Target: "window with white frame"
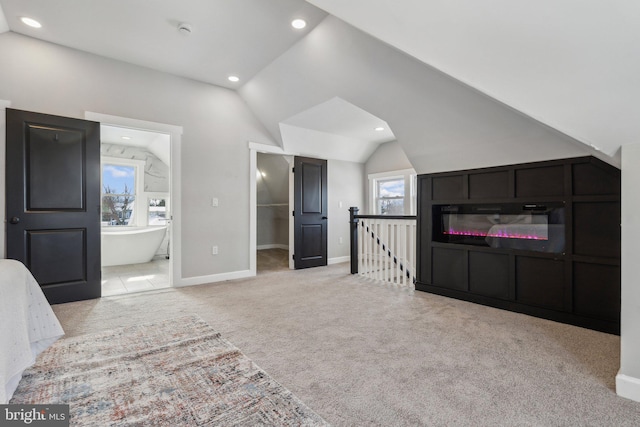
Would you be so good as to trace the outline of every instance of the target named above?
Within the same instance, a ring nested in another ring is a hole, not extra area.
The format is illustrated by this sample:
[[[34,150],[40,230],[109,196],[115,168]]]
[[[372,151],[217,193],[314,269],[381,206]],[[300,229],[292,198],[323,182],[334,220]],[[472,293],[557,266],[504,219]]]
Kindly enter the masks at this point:
[[[169,199],[168,195],[159,193],[157,194],[148,194],[148,225],[152,226],[159,225],[165,225],[167,224],[169,208]]]
[[[416,172],[412,169],[393,171],[373,174],[369,174],[370,202],[370,212],[375,215],[415,215],[416,209]]]
[[[139,216],[136,211],[136,200],[143,192],[144,161],[116,158],[103,157],[101,163],[101,178],[102,186],[101,209],[101,225],[106,226],[124,226],[137,225]]]

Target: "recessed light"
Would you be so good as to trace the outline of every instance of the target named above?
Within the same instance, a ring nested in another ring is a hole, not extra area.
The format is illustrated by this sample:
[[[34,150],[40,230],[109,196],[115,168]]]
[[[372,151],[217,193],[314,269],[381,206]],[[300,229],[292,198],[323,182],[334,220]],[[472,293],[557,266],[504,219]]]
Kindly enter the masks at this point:
[[[131,137],[127,136],[122,136],[121,138],[124,140],[131,140]]]
[[[302,29],[306,27],[306,21],[302,19],[294,19],[291,23],[292,27],[296,29]]]
[[[27,17],[21,17],[20,19],[24,24],[34,28],[40,28],[42,27],[41,23],[37,21],[34,19]]]
[[[385,128],[383,127],[377,127],[373,130],[380,132],[385,130]]]
[[[228,77],[228,80],[232,82],[238,82],[240,80],[239,77],[232,75]]]

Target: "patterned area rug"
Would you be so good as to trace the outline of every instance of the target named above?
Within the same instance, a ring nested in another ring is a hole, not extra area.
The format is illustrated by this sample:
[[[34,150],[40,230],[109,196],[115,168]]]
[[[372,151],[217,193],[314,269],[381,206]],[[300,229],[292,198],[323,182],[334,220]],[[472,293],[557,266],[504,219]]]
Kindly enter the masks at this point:
[[[26,371],[10,403],[50,404],[55,403],[66,403],[70,404],[71,425],[107,425],[210,426],[263,425],[286,426],[322,426],[329,425],[289,391],[275,381],[230,343],[198,317],[182,317],[173,319],[60,340],[39,356],[35,365]]]

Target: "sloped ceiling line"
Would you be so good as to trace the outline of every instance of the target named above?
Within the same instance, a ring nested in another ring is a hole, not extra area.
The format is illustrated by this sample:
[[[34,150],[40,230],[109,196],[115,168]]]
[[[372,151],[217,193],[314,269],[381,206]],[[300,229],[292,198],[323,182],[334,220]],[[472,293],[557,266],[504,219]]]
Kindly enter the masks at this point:
[[[384,42],[428,64],[531,117],[613,158],[610,163],[619,164],[619,147],[625,144],[638,142],[640,131],[640,102],[640,25],[640,1],[614,0],[609,2],[566,0],[544,0],[526,3],[503,0],[484,2],[461,0],[455,2],[400,0],[390,3],[385,0],[306,0]]]
[[[465,169],[587,155],[591,153],[586,146],[523,115],[451,78],[396,49],[379,41],[335,17],[328,16],[308,35],[266,67],[238,91],[269,131],[276,136],[279,132],[279,124],[302,110],[336,96],[369,112],[387,122],[418,173]]]

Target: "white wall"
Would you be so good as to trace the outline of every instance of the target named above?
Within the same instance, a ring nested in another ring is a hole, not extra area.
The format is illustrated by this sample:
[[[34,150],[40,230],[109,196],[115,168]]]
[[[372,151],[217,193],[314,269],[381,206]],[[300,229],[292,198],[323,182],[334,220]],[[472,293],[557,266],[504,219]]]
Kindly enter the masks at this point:
[[[621,357],[619,374],[616,378],[616,391],[620,395],[640,402],[640,263],[638,263],[638,254],[640,254],[640,194],[637,187],[640,182],[640,144],[624,145],[622,149],[622,189],[621,228],[622,232],[621,255]]]
[[[342,262],[348,261],[350,253],[349,242],[349,233],[350,229],[349,220],[349,206],[362,206],[364,202],[364,164],[337,160],[328,160],[327,170],[328,178],[328,253],[329,263]]]
[[[4,60],[0,72],[0,99],[10,100],[13,108],[79,118],[87,111],[182,126],[184,130],[182,137],[182,278],[208,277],[218,274],[249,270],[249,168],[247,140],[273,145],[273,140],[234,91],[185,79],[47,43],[10,32],[0,35],[0,51]],[[214,244],[219,246],[219,255],[211,256],[211,248]],[[219,198],[219,208],[211,207],[212,196]],[[4,175],[4,162],[0,171]]]
[[[279,122],[337,96],[371,113],[387,122],[417,172],[426,173],[501,165],[579,156],[595,153],[589,147],[538,122],[486,96],[358,30],[330,15],[303,39],[265,68],[239,90],[241,95],[275,138],[279,138]]]

